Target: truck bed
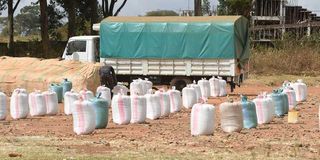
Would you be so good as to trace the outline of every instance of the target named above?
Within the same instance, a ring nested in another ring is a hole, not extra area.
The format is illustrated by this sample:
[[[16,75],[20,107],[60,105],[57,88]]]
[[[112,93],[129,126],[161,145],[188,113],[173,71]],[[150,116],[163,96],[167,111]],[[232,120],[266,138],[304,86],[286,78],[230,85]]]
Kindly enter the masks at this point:
[[[236,69],[236,59],[116,59],[108,58],[106,59],[102,59],[101,62],[114,68],[117,75],[150,75],[181,76],[209,76],[213,75],[218,76],[234,77],[237,76]]]

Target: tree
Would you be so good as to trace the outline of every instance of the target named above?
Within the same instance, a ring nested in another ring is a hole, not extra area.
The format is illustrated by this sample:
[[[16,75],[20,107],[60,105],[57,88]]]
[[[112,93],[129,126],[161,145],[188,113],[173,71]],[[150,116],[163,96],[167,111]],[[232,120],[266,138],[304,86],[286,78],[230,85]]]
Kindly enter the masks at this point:
[[[151,11],[146,13],[146,16],[179,16],[179,14],[174,11],[170,10],[160,10],[156,11]]]
[[[67,12],[68,16],[68,37],[70,37],[74,36],[76,32],[75,33],[76,29],[75,31],[76,23],[76,9],[78,8],[76,8],[78,1],[70,0],[56,0],[57,3]]]
[[[202,16],[202,12],[201,14],[202,10],[201,9],[202,5],[200,4],[202,4],[202,0],[194,0],[194,6],[195,16]]]
[[[39,33],[40,29],[40,18],[39,20],[40,14],[40,9],[39,5],[33,4],[32,5],[26,6],[21,9],[19,14],[15,16],[15,22],[16,20],[15,29],[19,35],[34,35]]]
[[[90,24],[91,34],[94,34],[95,33],[92,26],[94,26],[92,25],[98,22],[98,16],[99,18],[98,13],[98,1],[96,0],[90,0],[90,10],[91,8],[90,13],[91,17],[90,18],[91,26]]]
[[[203,3],[202,6],[202,14],[205,15],[211,16],[212,15],[211,10],[211,5],[209,0],[203,0],[202,3]]]
[[[128,0],[123,0],[121,5],[120,6],[116,11],[115,13],[114,10],[115,4],[119,1],[117,0],[102,0],[102,8],[104,17],[113,16],[117,16],[125,5],[127,1]]]
[[[15,56],[14,51],[14,18],[13,20],[14,16],[14,13],[18,6],[20,2],[20,0],[17,0],[17,1],[14,6],[13,4],[13,0],[8,0],[8,7],[7,5],[8,11],[8,29],[9,35],[8,52],[9,56]]]
[[[48,25],[48,21],[47,4],[47,0],[39,0],[40,4],[40,14],[41,30],[42,47],[42,53],[41,57],[47,57],[48,53],[49,42]]]
[[[252,7],[252,0],[219,0],[218,13],[220,15],[242,15],[247,17],[248,18],[249,18],[251,9]]]
[[[62,27],[63,25],[62,20],[65,16],[66,17],[65,13],[58,8],[57,4],[54,0],[50,0],[49,4],[47,8],[48,16],[48,27],[49,37],[56,40],[62,38],[61,34],[58,32],[58,28]]]

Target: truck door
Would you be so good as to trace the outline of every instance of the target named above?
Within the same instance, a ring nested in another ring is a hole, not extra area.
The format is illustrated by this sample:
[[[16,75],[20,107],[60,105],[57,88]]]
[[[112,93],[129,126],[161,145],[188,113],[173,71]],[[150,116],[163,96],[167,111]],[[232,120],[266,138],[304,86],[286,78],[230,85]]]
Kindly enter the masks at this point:
[[[85,62],[88,61],[87,45],[87,41],[85,40],[78,40],[74,41],[70,41],[68,44],[66,54],[64,58],[67,60],[72,60]]]

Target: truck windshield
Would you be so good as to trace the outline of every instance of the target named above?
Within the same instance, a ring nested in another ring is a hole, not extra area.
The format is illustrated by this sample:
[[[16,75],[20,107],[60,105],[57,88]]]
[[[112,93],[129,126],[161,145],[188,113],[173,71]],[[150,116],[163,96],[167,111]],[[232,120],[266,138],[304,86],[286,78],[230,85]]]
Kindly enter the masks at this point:
[[[70,55],[74,53],[75,52],[86,52],[86,41],[72,41],[68,43],[67,54],[68,55]]]

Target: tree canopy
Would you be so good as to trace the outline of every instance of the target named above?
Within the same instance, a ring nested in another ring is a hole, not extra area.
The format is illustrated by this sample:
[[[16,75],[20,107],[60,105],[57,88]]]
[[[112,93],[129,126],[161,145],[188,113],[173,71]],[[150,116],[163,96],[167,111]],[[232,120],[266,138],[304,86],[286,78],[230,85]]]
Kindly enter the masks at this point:
[[[23,7],[20,11],[20,13],[15,16],[16,23],[15,24],[16,32],[20,35],[31,35],[38,34],[40,31],[40,6],[36,4],[31,4],[33,5]]]
[[[252,0],[219,0],[218,13],[220,15],[242,15],[248,17],[250,16],[251,6]]]
[[[170,10],[159,10],[155,11],[151,11],[146,13],[146,16],[179,16],[179,14],[174,11]]]
[[[211,10],[211,5],[209,0],[203,0],[202,3],[202,13],[203,15],[207,15],[211,16],[212,15]]]

